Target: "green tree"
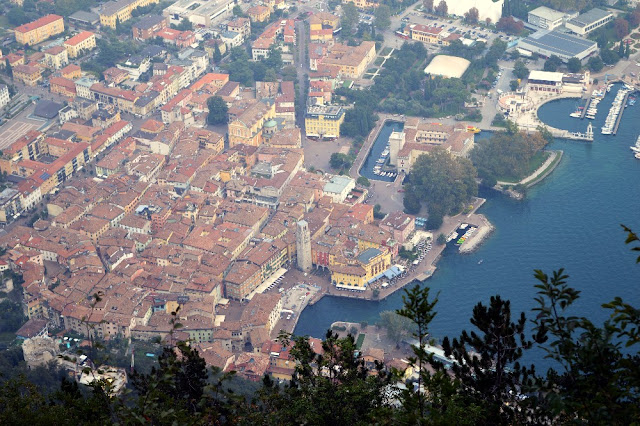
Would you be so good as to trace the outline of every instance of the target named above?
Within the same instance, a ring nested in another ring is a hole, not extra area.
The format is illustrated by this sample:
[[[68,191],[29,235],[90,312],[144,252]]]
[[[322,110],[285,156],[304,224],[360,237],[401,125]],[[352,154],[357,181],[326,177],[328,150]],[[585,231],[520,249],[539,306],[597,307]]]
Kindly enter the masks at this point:
[[[530,164],[536,154],[548,143],[540,132],[529,134],[513,129],[509,129],[505,132],[496,132],[489,138],[478,142],[472,151],[471,158],[480,176],[483,180],[487,179],[491,182],[497,179],[504,180],[519,180],[525,177],[530,170]]]
[[[367,178],[363,176],[359,176],[357,180],[357,184],[365,187],[369,187],[371,184],[368,178]]]
[[[604,63],[600,57],[601,56],[594,56],[590,58],[589,59],[587,65],[590,70],[594,72],[598,72],[602,70],[604,67]]]
[[[0,304],[0,333],[12,333],[18,330],[27,320],[23,313],[22,308],[19,304],[5,298]]]
[[[240,5],[236,4],[233,8],[232,11],[233,15],[237,17],[246,17],[246,15],[242,9]]]
[[[471,323],[478,331],[463,331],[459,337],[451,340],[447,337],[443,341],[445,356],[455,359],[450,369],[461,384],[460,391],[467,402],[482,409],[484,419],[492,419],[491,424],[512,424],[525,423],[529,412],[519,409],[520,394],[522,383],[528,383],[530,375],[534,372],[533,367],[524,367],[519,363],[524,351],[532,347],[534,341],[525,339],[526,317],[523,312],[516,322],[512,321],[510,302],[504,300],[499,296],[492,296],[488,307],[480,302],[474,307]],[[542,342],[544,335],[542,331],[537,338]]]
[[[219,96],[211,96],[207,101],[207,105],[209,112],[207,116],[207,124],[217,125],[227,123],[227,116],[228,108],[226,102]]]
[[[435,223],[441,222],[443,215],[458,213],[471,198],[477,195],[476,170],[468,159],[455,157],[441,149],[437,149],[429,154],[419,156],[413,165],[410,176],[410,184],[406,187],[405,198],[409,194],[426,203],[429,211],[428,219]]]
[[[553,54],[550,58],[545,61],[544,66],[544,71],[548,71],[555,72],[562,65],[562,61],[558,56],[554,55]]]
[[[386,215],[386,213],[382,212],[382,208],[380,204],[375,204],[373,213],[375,219],[383,219]]]
[[[517,90],[517,89],[519,85],[517,80],[511,80],[510,83],[510,90],[513,91]]]
[[[219,64],[222,58],[221,52],[219,47],[218,44],[215,44],[214,49],[213,55],[213,59],[216,64]]]
[[[478,23],[479,16],[479,12],[477,8],[476,7],[472,7],[469,11],[465,12],[464,17],[465,21],[470,24],[474,25]]]
[[[434,10],[435,14],[441,16],[447,16],[448,14],[448,7],[447,3],[443,0],[441,0],[438,4]]]
[[[343,13],[341,19],[341,25],[343,34],[348,38],[352,33],[358,20],[359,13],[357,9],[353,3],[350,2],[343,5]]]
[[[567,63],[567,69],[572,73],[578,73],[582,69],[582,65],[581,61],[577,58],[573,58],[569,59]]]
[[[528,78],[529,73],[529,69],[528,69],[523,61],[519,59],[515,62],[514,67],[513,74],[519,79],[523,80],[527,78]]]
[[[342,170],[349,169],[352,163],[350,158],[346,154],[342,153],[333,153],[330,158],[330,166],[335,170]]]
[[[391,10],[389,6],[384,4],[377,7],[374,14],[375,20],[375,27],[382,31],[386,30],[390,27],[391,23]]]
[[[393,311],[382,311],[380,314],[380,320],[378,324],[387,331],[387,337],[391,339],[397,345],[406,339],[410,338],[416,330],[416,326],[410,319],[405,316],[402,316]]]
[[[418,214],[421,209],[421,202],[417,195],[412,191],[408,191],[410,192],[405,192],[403,199],[403,204],[405,212],[409,214]]]
[[[600,53],[600,56],[604,64],[609,65],[613,65],[615,64],[620,60],[620,56],[614,51],[610,49],[602,49]]]

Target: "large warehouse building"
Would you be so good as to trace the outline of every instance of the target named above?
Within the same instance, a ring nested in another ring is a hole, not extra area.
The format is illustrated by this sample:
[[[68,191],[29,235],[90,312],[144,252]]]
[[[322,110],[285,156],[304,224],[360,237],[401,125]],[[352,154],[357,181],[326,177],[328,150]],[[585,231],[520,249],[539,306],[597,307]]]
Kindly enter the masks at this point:
[[[518,50],[524,55],[535,53],[548,57],[555,55],[559,57],[565,62],[574,57],[580,60],[584,59],[598,50],[596,42],[571,35],[557,31],[540,30],[520,41],[517,46]]]
[[[466,59],[458,57],[446,55],[439,55],[434,57],[427,67],[424,69],[424,73],[433,76],[441,76],[447,78],[461,78],[464,73],[470,65],[470,62]]]

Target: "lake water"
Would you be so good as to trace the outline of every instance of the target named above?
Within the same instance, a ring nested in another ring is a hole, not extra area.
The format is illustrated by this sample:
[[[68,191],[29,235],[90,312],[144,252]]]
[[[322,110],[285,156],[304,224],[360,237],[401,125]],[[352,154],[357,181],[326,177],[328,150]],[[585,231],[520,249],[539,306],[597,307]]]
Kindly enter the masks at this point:
[[[394,180],[394,178],[381,176],[374,174],[373,170],[377,161],[380,157],[386,146],[390,136],[393,131],[400,131],[403,127],[403,123],[392,121],[388,121],[383,126],[378,134],[374,143],[370,150],[364,163],[361,168],[360,173],[361,175],[373,180],[385,181],[390,182]]]
[[[479,301],[488,302],[490,296],[498,294],[512,302],[512,312],[525,311],[530,319],[535,295],[533,269],[541,269],[548,273],[563,266],[570,277],[570,284],[582,292],[575,313],[589,316],[592,320],[601,321],[606,315],[599,305],[619,295],[634,305],[640,305],[640,266],[635,264],[635,257],[624,243],[625,236],[619,224],[624,224],[640,232],[640,160],[635,159],[630,149],[640,132],[640,104],[626,108],[617,136],[602,136],[600,130],[615,94],[613,90],[599,106],[599,111],[594,122],[595,139],[593,143],[557,140],[549,148],[564,150],[563,159],[554,172],[541,183],[530,189],[525,200],[516,201],[493,191],[480,192],[488,200],[480,211],[495,225],[496,230],[475,253],[469,255],[447,252],[439,262],[435,275],[424,283],[432,289],[432,294],[439,292],[438,314],[432,323],[431,332],[434,337],[458,336],[461,330],[471,328],[469,321],[474,305]],[[395,310],[401,306],[401,291],[382,301],[369,302],[337,297],[326,297],[316,304],[305,309],[295,330],[295,334],[322,337],[332,322],[340,320],[375,323],[382,310]],[[554,127],[577,131],[585,131],[588,121],[568,117],[577,105],[576,100],[562,100],[546,104],[539,111],[540,120]],[[534,356],[536,363],[542,356],[537,350]]]

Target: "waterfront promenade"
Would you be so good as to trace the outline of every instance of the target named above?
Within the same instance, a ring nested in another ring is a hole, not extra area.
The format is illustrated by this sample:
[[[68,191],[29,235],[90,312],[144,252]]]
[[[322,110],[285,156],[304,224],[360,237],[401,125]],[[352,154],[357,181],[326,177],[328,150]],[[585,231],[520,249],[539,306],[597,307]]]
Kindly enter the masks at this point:
[[[329,272],[320,270],[306,275],[300,271],[292,269],[284,277],[282,286],[288,291],[301,284],[317,287],[318,291],[310,292],[309,297],[301,299],[295,310],[295,314],[288,320],[282,318],[274,328],[274,332],[281,330],[292,332],[295,328],[301,313],[307,305],[316,303],[326,295],[365,300],[381,300],[398,291],[415,281],[423,281],[432,276],[437,268],[437,263],[447,245],[440,245],[433,241],[432,248],[415,268],[409,263],[405,276],[391,280],[389,287],[381,288],[381,280],[369,286],[365,291],[357,292],[336,289],[330,282]],[[448,235],[457,229],[464,222],[478,227],[477,232],[461,246],[461,253],[469,253],[476,249],[479,245],[494,229],[490,222],[483,215],[476,212],[479,207],[486,201],[481,198],[476,198],[473,203],[473,208],[470,213],[444,217],[442,227],[433,233],[433,240],[440,234]],[[374,290],[377,294],[374,298]]]

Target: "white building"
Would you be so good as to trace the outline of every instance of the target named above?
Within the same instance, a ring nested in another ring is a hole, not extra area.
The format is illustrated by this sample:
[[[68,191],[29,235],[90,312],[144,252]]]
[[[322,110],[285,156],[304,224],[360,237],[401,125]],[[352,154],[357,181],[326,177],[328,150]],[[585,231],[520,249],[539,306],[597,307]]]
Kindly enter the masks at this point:
[[[0,84],[0,108],[4,108],[10,101],[8,86],[4,84]]]
[[[163,15],[169,17],[171,25],[180,23],[183,19],[187,19],[195,25],[209,27],[226,17],[230,16],[235,2],[232,0],[212,0],[208,1],[192,0],[179,0],[163,10]]]
[[[341,203],[345,200],[348,195],[355,187],[355,180],[347,176],[333,176],[330,181],[326,183],[323,189],[325,195],[332,197],[333,202],[337,203]]]
[[[564,21],[565,14],[561,12],[555,10],[544,6],[542,6],[533,10],[528,13],[528,23],[532,24],[539,28],[543,29],[547,29],[551,30],[563,25]]]
[[[594,8],[589,11],[578,16],[570,20],[566,23],[566,28],[579,35],[585,35],[596,29],[601,27],[612,21],[614,17],[612,13],[598,8]]]
[[[504,0],[444,0],[448,8],[448,13],[460,16],[464,16],[471,8],[477,8],[479,12],[479,20],[484,21],[488,18],[491,19],[492,23],[496,23],[501,17]],[[433,5],[437,5],[440,2],[436,1]]]

